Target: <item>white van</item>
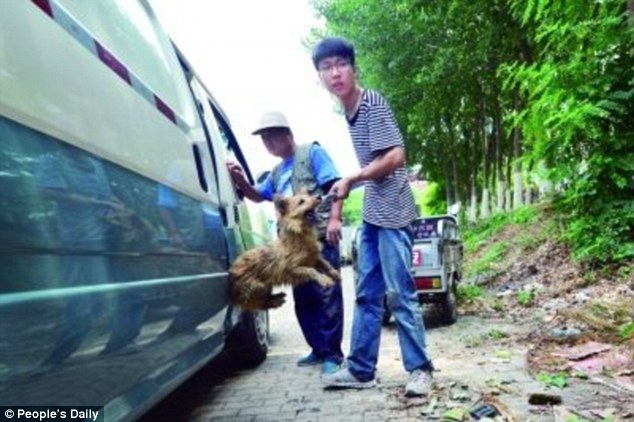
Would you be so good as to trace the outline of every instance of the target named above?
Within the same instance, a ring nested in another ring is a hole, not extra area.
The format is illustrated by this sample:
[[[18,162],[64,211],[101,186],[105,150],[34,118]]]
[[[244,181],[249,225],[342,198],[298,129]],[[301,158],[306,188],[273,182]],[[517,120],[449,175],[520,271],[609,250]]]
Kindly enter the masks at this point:
[[[233,259],[245,249],[269,240],[269,234],[253,232],[248,210],[233,188],[225,164],[228,153],[249,170],[224,113],[182,55],[176,50],[145,0],[13,0],[0,2],[0,331],[0,406],[105,406],[105,420],[130,420],[137,417],[222,350],[228,350],[245,364],[257,364],[265,358],[268,345],[268,314],[242,313],[228,305],[227,270]]]

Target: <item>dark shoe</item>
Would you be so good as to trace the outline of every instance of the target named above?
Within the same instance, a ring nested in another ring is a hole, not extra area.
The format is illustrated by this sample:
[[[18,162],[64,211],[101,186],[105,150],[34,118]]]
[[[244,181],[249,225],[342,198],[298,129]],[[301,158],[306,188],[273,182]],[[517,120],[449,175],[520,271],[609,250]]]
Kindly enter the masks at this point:
[[[297,365],[301,367],[308,366],[313,366],[321,364],[323,360],[315,355],[311,352],[310,354],[302,358],[297,361]]]

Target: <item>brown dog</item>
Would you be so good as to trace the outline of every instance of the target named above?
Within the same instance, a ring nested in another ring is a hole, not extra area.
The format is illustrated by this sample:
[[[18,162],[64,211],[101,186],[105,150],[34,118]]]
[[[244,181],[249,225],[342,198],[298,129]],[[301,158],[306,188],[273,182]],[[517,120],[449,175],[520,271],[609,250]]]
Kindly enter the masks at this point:
[[[308,195],[303,190],[300,194],[286,198],[275,196],[274,201],[278,216],[278,239],[271,244],[250,250],[239,256],[229,270],[229,291],[232,302],[246,310],[256,310],[280,307],[285,302],[285,293],[272,294],[273,287],[286,284],[294,286],[314,279],[323,286],[328,286],[340,280],[340,275],[329,263],[322,258],[316,232],[314,227],[315,209],[321,202],[318,198]]]

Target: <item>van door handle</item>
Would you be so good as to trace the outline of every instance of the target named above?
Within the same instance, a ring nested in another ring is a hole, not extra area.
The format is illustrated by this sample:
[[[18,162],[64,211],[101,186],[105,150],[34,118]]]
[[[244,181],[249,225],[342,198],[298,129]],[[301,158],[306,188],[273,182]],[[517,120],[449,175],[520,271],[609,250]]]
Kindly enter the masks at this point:
[[[228,227],[228,218],[225,206],[220,205],[219,207],[219,211],[223,224],[224,227]]]
[[[200,186],[204,190],[202,191],[208,192],[208,185],[205,177],[203,164],[200,152],[198,146],[194,144],[192,146],[195,163]]]

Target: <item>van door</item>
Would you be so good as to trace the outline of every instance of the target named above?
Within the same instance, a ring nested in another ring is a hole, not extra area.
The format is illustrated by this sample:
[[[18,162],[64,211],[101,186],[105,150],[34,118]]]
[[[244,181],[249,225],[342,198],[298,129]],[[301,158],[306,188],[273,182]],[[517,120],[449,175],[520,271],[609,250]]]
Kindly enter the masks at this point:
[[[212,109],[209,97],[205,88],[197,78],[193,77],[190,81],[191,88],[197,101],[205,129],[208,135],[208,162],[214,167],[218,188],[221,213],[224,221],[226,237],[230,263],[245,250],[245,245],[240,232],[240,226],[239,199],[237,195],[230,175],[226,166],[227,158],[227,150],[224,145],[226,143],[220,130]],[[247,169],[246,164],[242,163]]]
[[[0,187],[1,196],[0,229],[0,404],[80,406],[104,405],[111,420],[131,419],[220,351],[224,341],[224,320],[228,304],[227,283],[228,255],[218,187],[199,113],[173,47],[144,1],[114,0],[99,3],[73,0],[42,0],[34,1],[0,1]]]

